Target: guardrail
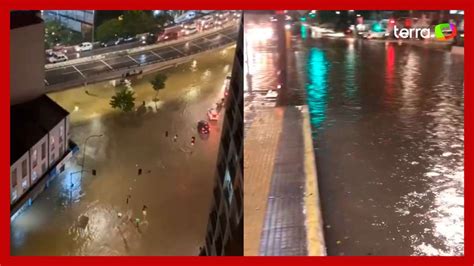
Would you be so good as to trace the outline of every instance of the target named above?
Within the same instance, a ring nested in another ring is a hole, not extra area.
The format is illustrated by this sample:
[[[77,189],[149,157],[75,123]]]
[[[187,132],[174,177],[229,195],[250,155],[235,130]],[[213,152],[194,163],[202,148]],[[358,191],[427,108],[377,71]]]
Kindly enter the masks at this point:
[[[126,54],[130,55],[135,53],[140,52],[146,51],[181,43],[184,43],[197,38],[202,37],[209,35],[235,27],[238,25],[238,21],[233,20],[225,24],[221,27],[217,27],[213,29],[207,30],[188,36],[183,37],[176,40],[165,42],[161,42],[153,45],[141,46],[129,49],[123,50],[114,51],[86,57],[75,59],[70,60],[63,62],[47,64],[45,65],[45,69],[48,70],[64,67],[71,65],[101,60],[105,59],[107,56],[116,55],[122,55]]]
[[[215,50],[235,45],[235,41],[231,40],[219,45],[212,45],[205,48],[199,49],[195,52],[181,56],[177,56],[166,60],[160,59],[154,60],[146,63],[140,64],[130,67],[125,67],[107,71],[72,80],[64,82],[45,86],[46,93],[65,89],[73,87],[84,86],[98,82],[121,78],[128,72],[141,70],[144,73],[155,71],[175,66],[190,61],[195,57],[204,53],[211,52]]]

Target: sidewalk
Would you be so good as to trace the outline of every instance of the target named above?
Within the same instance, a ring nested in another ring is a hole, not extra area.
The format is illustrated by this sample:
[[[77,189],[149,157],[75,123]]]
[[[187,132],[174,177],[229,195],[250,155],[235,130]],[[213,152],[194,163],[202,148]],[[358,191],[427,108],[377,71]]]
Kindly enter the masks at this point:
[[[325,249],[320,210],[317,180],[309,120],[309,115],[304,108],[300,108],[293,106],[259,109],[245,139],[244,162],[246,176],[244,192],[244,207],[245,217],[244,232],[244,256],[269,255],[289,256],[326,255]]]

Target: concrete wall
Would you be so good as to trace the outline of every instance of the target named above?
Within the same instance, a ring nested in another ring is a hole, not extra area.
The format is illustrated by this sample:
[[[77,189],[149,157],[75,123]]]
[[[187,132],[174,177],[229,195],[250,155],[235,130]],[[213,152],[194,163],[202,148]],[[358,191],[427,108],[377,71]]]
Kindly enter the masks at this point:
[[[65,152],[66,151],[66,147],[65,142],[66,144],[65,130],[66,126],[65,125],[65,119],[62,119],[49,133],[49,165],[54,165],[62,156]]]
[[[45,62],[44,41],[44,23],[39,23],[28,26],[17,28],[10,30],[10,82],[10,95],[11,105],[28,101],[37,97],[44,93],[44,66]],[[33,69],[41,71],[30,71]]]
[[[48,136],[46,135],[31,148],[29,152],[30,156],[31,166],[31,184],[36,183],[41,176],[46,173],[47,169],[49,168],[48,161]],[[42,149],[44,143],[44,153]],[[44,154],[44,158],[41,156]],[[36,161],[36,166],[35,164]]]
[[[10,183],[11,203],[17,200],[27,191],[30,186],[30,170],[29,153],[27,152],[10,167]],[[26,169],[22,169],[23,162],[27,163],[26,164]],[[17,186],[13,187],[13,180],[16,180],[16,185]],[[16,169],[16,177],[14,175]]]

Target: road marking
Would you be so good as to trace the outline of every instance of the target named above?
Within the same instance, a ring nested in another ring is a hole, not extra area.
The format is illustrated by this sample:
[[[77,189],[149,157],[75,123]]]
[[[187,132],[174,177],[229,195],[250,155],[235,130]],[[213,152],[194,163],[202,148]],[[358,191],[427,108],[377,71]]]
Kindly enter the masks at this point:
[[[183,55],[186,55],[184,53],[177,49],[172,46],[169,47]]]
[[[99,60],[112,70],[114,70],[110,65],[103,60]]]
[[[151,53],[160,59],[164,60],[162,59],[165,59],[158,54],[152,51],[150,51]]]
[[[203,48],[197,45],[198,44],[191,43],[190,44],[199,48],[200,49],[201,49]]]
[[[126,56],[128,57],[135,62],[135,63],[140,64],[139,62],[129,55]]]
[[[225,34],[221,34],[223,33],[219,34],[229,39],[230,40],[234,40],[234,39],[230,37]]]
[[[304,106],[302,113],[303,119],[302,131],[304,140],[304,169],[306,181],[305,184],[305,208],[306,212],[305,219],[308,256],[325,256],[327,255],[323,233],[323,224],[320,205],[320,198],[318,186],[318,179],[312,139],[311,134],[310,118],[307,106]]]
[[[72,65],[72,66],[83,78],[87,78],[86,77],[76,66]]]

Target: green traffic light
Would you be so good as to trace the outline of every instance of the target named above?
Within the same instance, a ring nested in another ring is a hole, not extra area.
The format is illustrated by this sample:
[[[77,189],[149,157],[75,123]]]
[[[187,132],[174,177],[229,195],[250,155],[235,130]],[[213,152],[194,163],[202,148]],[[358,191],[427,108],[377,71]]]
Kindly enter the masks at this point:
[[[306,21],[306,17],[301,17],[300,20],[302,21]]]

